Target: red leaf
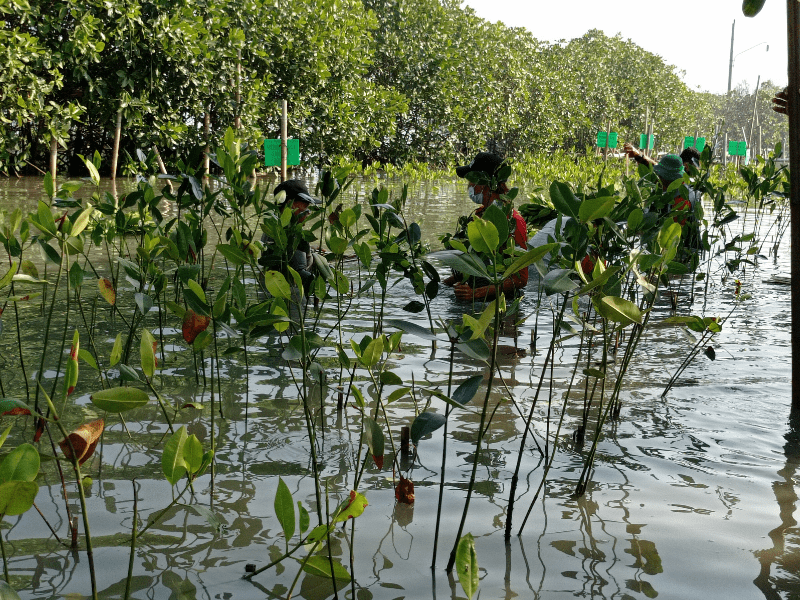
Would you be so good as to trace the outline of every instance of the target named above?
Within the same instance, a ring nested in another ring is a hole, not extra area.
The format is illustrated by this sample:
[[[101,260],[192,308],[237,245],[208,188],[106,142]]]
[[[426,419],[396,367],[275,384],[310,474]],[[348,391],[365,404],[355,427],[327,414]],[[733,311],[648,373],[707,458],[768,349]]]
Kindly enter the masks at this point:
[[[87,459],[91,457],[98,443],[100,437],[104,429],[104,419],[100,419],[84,424],[68,435],[69,443],[66,438],[59,443],[63,453],[69,460],[73,459],[70,443],[76,454],[76,458],[81,466]]]
[[[383,469],[384,457],[383,455],[378,456],[372,455],[373,460],[374,460],[375,464],[378,468],[379,469]]]
[[[189,344],[192,344],[199,333],[206,330],[210,322],[210,317],[198,315],[192,309],[188,309],[184,317],[182,325],[182,332],[184,340]]]
[[[12,409],[3,413],[2,412],[2,416],[9,415],[13,416],[20,415],[30,415],[31,411],[28,409],[17,407]]]
[[[405,504],[413,504],[415,500],[414,490],[414,486],[413,482],[400,476],[400,480],[395,489],[396,500]]]

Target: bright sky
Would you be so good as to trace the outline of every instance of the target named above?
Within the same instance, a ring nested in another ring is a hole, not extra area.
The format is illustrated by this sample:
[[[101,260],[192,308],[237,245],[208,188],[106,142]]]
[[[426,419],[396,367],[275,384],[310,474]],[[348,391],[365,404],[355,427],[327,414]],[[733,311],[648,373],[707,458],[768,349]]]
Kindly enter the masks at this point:
[[[732,76],[732,87],[745,80],[752,91],[759,76],[778,85],[787,84],[787,41],[786,2],[782,0],[767,0],[762,11],[754,18],[745,17],[741,12],[742,0],[628,0],[563,0],[559,2],[508,0],[465,0],[465,4],[473,8],[480,17],[493,22],[500,21],[509,26],[525,27],[539,40],[551,42],[579,37],[592,28],[600,29],[610,38],[618,33],[650,52],[661,56],[666,62],[687,73],[683,79],[690,89],[723,93],[727,91],[732,25],[735,18],[734,60]]]

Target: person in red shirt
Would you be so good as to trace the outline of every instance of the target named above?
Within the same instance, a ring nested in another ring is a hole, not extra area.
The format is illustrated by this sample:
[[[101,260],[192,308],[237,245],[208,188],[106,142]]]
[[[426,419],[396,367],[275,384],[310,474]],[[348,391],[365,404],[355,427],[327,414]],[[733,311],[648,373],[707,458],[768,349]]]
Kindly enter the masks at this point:
[[[495,295],[495,287],[484,279],[468,278],[459,273],[455,273],[443,281],[447,285],[453,285],[456,298],[464,300],[481,299],[492,299]],[[464,231],[468,222],[475,216],[480,217],[486,209],[494,203],[502,205],[506,202],[502,197],[510,192],[506,181],[499,181],[493,190],[490,185],[468,182],[468,193],[473,202],[480,205],[466,221],[463,225]],[[461,166],[456,169],[457,176],[465,179],[468,173],[475,172],[484,173],[491,182],[504,163],[503,159],[496,154],[488,152],[479,152],[469,165]],[[523,249],[527,249],[527,225],[525,220],[517,210],[512,208],[509,217],[509,228],[513,233],[515,244]],[[513,294],[525,287],[528,281],[528,269],[524,268],[504,281],[502,291]]]

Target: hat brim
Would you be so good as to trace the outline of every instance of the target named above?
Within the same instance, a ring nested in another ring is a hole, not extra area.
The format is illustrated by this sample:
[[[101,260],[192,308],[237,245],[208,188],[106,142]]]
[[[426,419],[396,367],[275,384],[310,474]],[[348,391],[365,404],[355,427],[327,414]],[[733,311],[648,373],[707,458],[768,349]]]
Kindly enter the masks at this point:
[[[469,165],[465,166],[460,166],[456,168],[456,172],[457,176],[461,178],[465,178],[467,174],[471,171],[471,167],[472,166]]]
[[[297,199],[305,201],[310,204],[314,204],[316,205],[321,204],[321,200],[318,199],[307,194],[300,192],[302,193],[297,194]]]

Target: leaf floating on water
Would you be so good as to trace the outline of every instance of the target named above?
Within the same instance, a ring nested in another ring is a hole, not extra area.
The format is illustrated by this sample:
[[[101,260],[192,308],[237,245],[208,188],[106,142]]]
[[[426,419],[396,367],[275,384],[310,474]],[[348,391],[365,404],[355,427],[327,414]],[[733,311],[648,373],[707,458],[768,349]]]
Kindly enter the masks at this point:
[[[400,475],[400,480],[395,489],[395,494],[397,501],[406,504],[413,504],[415,500],[414,485],[412,481],[401,476]]]
[[[106,278],[102,278],[98,280],[99,289],[101,294],[107,302],[111,305],[115,305],[116,299],[116,293],[113,286],[112,282]]]
[[[197,314],[194,310],[188,309],[184,317],[182,325],[182,332],[184,340],[189,344],[193,344],[195,339],[201,332],[205,331],[210,323],[210,317]]]
[[[83,425],[70,434],[67,439],[62,440],[59,444],[66,458],[70,460],[76,460],[80,466],[93,455],[100,437],[104,429],[104,419],[99,419]],[[72,455],[72,449],[75,451],[75,456]],[[70,449],[70,441],[72,446]]]

